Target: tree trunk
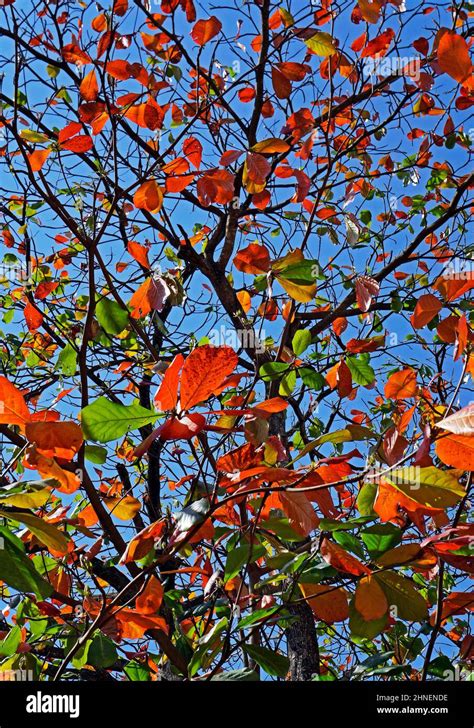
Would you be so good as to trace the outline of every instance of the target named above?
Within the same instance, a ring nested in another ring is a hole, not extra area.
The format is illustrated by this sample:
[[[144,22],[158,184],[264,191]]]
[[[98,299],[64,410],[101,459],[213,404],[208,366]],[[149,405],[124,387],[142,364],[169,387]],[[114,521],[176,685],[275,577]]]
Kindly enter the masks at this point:
[[[288,675],[288,681],[304,681],[311,680],[312,676],[320,673],[319,658],[319,650],[313,614],[307,603],[301,602],[287,605],[290,614],[298,618],[295,622],[286,629],[286,634],[290,667]]]
[[[286,629],[287,649],[290,665],[288,680],[293,681],[302,681],[311,680],[312,675],[320,673],[319,658],[319,650],[313,612],[306,602],[293,603],[289,602],[287,607],[291,615],[298,619]],[[269,435],[279,435],[286,449],[287,446],[286,437],[286,412],[284,411],[272,415],[269,419]],[[273,391],[269,396],[274,396]],[[291,549],[291,545],[287,546]]]

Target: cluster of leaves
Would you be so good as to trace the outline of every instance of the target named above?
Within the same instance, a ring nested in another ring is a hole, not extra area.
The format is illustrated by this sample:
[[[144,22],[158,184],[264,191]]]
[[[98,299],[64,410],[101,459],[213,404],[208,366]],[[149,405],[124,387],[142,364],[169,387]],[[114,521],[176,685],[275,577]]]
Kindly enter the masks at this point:
[[[467,8],[440,3],[407,10],[400,0],[307,3],[261,0],[199,10],[192,0],[115,0],[105,3],[4,1],[1,13],[3,87],[0,91],[0,163],[6,183],[0,206],[4,254],[1,266],[0,424],[2,473],[0,481],[0,672],[30,669],[37,679],[198,680],[438,679],[458,666],[467,677],[474,657],[469,579],[474,570],[470,491],[474,459],[472,287],[472,130],[465,128],[474,97]]]

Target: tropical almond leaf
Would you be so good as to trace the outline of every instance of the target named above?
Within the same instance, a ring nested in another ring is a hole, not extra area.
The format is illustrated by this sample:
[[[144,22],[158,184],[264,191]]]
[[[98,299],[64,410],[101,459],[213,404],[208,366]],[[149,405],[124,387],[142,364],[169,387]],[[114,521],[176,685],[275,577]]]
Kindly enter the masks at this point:
[[[426,601],[414,587],[409,579],[398,574],[392,571],[386,571],[375,574],[374,577],[385,594],[388,604],[397,608],[397,616],[401,619],[409,621],[422,621],[428,617],[428,606]]]
[[[445,437],[441,437],[436,441],[435,446],[436,453],[441,461],[445,464],[463,470],[474,471],[474,434],[465,435],[451,434]]]
[[[19,390],[8,380],[4,377],[0,375],[0,423],[10,425],[19,425],[24,426],[31,418],[31,416],[23,396]]]
[[[206,401],[222,384],[227,376],[231,374],[237,366],[238,358],[236,353],[228,346],[217,347],[210,345],[204,345],[193,350],[184,363],[181,374],[180,397],[180,405],[182,410],[188,410],[197,404]]]
[[[343,621],[349,617],[349,613],[347,592],[341,588],[335,588],[331,585],[315,584],[306,584],[299,583],[300,590],[311,608],[316,618],[330,624]]]
[[[474,404],[470,404],[436,423],[436,427],[446,430],[458,435],[474,435]]]
[[[32,514],[15,511],[6,511],[3,515],[10,519],[24,524],[36,537],[43,544],[49,549],[66,555],[67,551],[69,538],[61,531],[52,524]]]
[[[416,502],[429,507],[442,509],[452,506],[462,498],[465,492],[459,481],[462,470],[441,470],[433,466],[423,467],[408,467],[392,470],[383,477],[394,487]]]
[[[110,401],[105,397],[100,397],[92,403],[84,408],[81,413],[81,424],[85,438],[99,442],[107,442],[118,439],[124,435],[130,430],[137,429],[145,425],[154,423],[158,417],[157,413],[143,407],[136,401],[130,405],[124,405]]]

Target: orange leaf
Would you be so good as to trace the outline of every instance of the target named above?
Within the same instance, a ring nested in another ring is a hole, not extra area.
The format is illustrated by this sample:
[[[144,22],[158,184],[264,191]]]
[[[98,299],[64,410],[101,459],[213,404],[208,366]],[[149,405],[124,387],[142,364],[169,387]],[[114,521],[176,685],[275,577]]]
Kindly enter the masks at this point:
[[[46,149],[44,150],[36,150],[29,154],[28,153],[28,158],[32,171],[35,172],[41,170],[46,160],[51,153],[52,149]]]
[[[330,624],[336,622],[340,622],[346,620],[349,616],[347,593],[343,588],[335,588],[330,585],[316,584],[308,583],[306,584],[300,584],[300,589],[313,612],[316,618]]]
[[[48,457],[58,457],[66,460],[70,460],[76,455],[82,444],[83,440],[83,436],[82,431],[79,425],[73,422],[31,422],[26,424],[25,432],[28,440],[35,444],[38,452]]]
[[[86,53],[75,43],[71,43],[63,47],[62,52],[63,57],[66,62],[75,64],[79,66],[85,65],[92,62],[90,56]]]
[[[193,350],[186,359],[182,370],[181,379],[180,405],[182,410],[188,410],[197,404],[208,399],[223,382],[227,376],[233,372],[237,365],[238,357],[231,347],[216,347],[209,345],[204,345]]]
[[[138,612],[142,614],[155,614],[158,610],[162,602],[164,591],[163,587],[159,580],[154,576],[152,575],[148,581],[144,590],[138,596],[135,605]]]
[[[304,493],[290,492],[273,492],[271,498],[276,507],[280,507],[286,515],[292,528],[303,536],[308,536],[314,529],[318,527],[320,520],[316,514],[310,501]]]
[[[189,161],[196,169],[200,168],[202,157],[202,145],[199,140],[194,137],[190,136],[184,141],[183,146],[183,152]]]
[[[74,152],[78,154],[84,153],[90,150],[93,146],[93,141],[91,137],[87,135],[79,135],[72,138],[61,143],[61,147],[62,149]]]
[[[137,534],[129,543],[119,562],[123,564],[144,558],[154,545],[155,539],[157,539],[162,535],[166,528],[166,522],[164,519],[152,523]]]
[[[396,372],[389,377],[384,389],[385,397],[387,398],[399,400],[412,397],[416,394],[417,384],[417,376],[416,371],[410,368],[406,368],[398,372]]]
[[[154,403],[160,411],[168,411],[176,408],[178,393],[179,376],[184,362],[184,357],[179,353],[173,360],[166,370],[164,377],[154,399]]]
[[[361,58],[369,57],[378,58],[382,57],[386,54],[395,35],[394,30],[390,28],[376,36],[373,40],[368,43],[362,51]]]
[[[251,297],[247,290],[241,290],[236,294],[240,304],[245,313],[248,313],[251,307]]]
[[[264,245],[260,245],[256,243],[252,243],[244,249],[238,252],[233,261],[236,268],[240,271],[253,274],[257,274],[266,273],[270,267],[270,255],[268,250]]]
[[[444,464],[463,470],[474,471],[474,435],[464,435],[452,434],[437,440],[435,446],[436,454]]]
[[[325,561],[336,569],[343,572],[353,574],[358,576],[362,575],[371,574],[370,569],[361,562],[338,545],[333,543],[326,538],[322,542],[320,551],[321,555]]]
[[[70,494],[76,492],[79,488],[81,484],[79,477],[74,473],[62,469],[54,458],[45,456],[38,452],[33,444],[28,450],[28,455],[23,461],[23,465],[28,468],[39,472],[42,477],[51,478],[58,481],[57,490],[64,493]]]
[[[139,318],[145,316],[153,310],[161,311],[169,294],[169,290],[163,281],[150,276],[144,282],[133,295],[129,303],[132,309],[131,318]]]
[[[145,268],[150,269],[150,264],[148,258],[148,248],[140,243],[133,241],[129,241],[127,245],[127,249],[134,259],[138,262]]]
[[[95,101],[98,95],[99,90],[96,76],[94,68],[84,77],[81,83],[79,89],[81,97],[86,101]]]
[[[469,53],[469,48],[464,38],[453,31],[446,31],[442,36],[439,41],[437,52],[437,58],[440,69],[447,74],[460,83],[466,80],[471,73],[472,69],[472,65]]]
[[[43,320],[43,316],[41,312],[28,300],[23,311],[25,319],[28,329],[32,332],[37,330],[42,324]]]
[[[368,576],[360,579],[355,592],[355,600],[354,604],[355,608],[365,621],[371,621],[379,619],[388,611],[388,603],[385,594],[380,586],[372,576]]]
[[[0,375],[0,423],[10,425],[23,425],[31,419],[30,413],[23,396],[20,391],[10,382],[4,377]]]
[[[133,201],[136,207],[140,209],[144,209],[150,212],[155,213],[160,210],[163,202],[163,193],[162,189],[155,180],[150,180],[143,183],[134,194]]]
[[[124,608],[117,612],[114,616],[118,623],[118,630],[120,638],[125,639],[137,639],[143,637],[146,631],[150,629],[158,629],[167,632],[168,628],[165,619],[161,617],[142,614],[135,610]]]
[[[222,25],[216,16],[212,16],[206,20],[200,20],[196,22],[191,32],[191,36],[197,45],[203,46],[221,31]]]
[[[415,329],[421,328],[428,324],[439,312],[441,309],[443,304],[435,295],[427,293],[421,296],[418,300],[410,320]]]
[[[450,302],[454,300],[470,290],[474,287],[474,276],[463,276],[458,278],[457,277],[441,277],[437,279],[433,285],[433,288],[441,293],[446,302]]]

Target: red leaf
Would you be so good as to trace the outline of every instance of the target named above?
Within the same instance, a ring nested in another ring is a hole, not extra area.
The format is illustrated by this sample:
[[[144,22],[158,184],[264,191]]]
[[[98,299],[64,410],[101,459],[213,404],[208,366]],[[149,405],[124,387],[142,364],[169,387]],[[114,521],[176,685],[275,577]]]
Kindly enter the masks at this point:
[[[184,361],[184,357],[179,353],[173,360],[166,370],[164,377],[154,399],[154,403],[160,411],[166,411],[175,409],[177,405],[179,377]]]
[[[202,158],[202,145],[199,140],[194,137],[190,136],[184,141],[183,146],[183,152],[191,164],[197,169],[199,169],[201,164]]]
[[[336,569],[343,572],[361,576],[371,573],[370,569],[361,562],[338,545],[331,542],[326,537],[321,544],[320,552],[325,561]]]
[[[129,241],[127,245],[127,249],[134,259],[138,262],[145,268],[150,269],[150,264],[148,258],[148,248],[135,241]]]
[[[28,300],[23,311],[25,319],[28,329],[32,332],[37,330],[42,324],[44,318],[41,312]]]
[[[263,245],[252,243],[244,249],[238,252],[233,261],[236,268],[240,271],[253,274],[267,273],[270,268],[270,255],[268,249]]]
[[[231,173],[225,170],[214,170],[205,174],[198,180],[197,187],[197,191],[200,202],[207,207],[212,203],[227,204],[232,201],[234,194],[234,184],[235,176]]]
[[[191,31],[191,36],[197,45],[203,46],[220,32],[223,26],[216,16],[211,16],[208,20],[198,20]]]
[[[61,147],[62,149],[74,152],[78,154],[84,153],[90,150],[93,146],[93,141],[90,136],[82,135],[78,135],[66,141],[62,142]]]
[[[389,28],[371,41],[370,41],[362,51],[361,58],[368,57],[378,58],[384,56],[387,52],[395,35],[393,29]]]
[[[238,358],[235,352],[229,347],[216,347],[209,345],[204,345],[193,350],[184,363],[181,376],[180,406],[182,410],[188,410],[197,404],[206,401],[223,382],[227,376],[233,372],[237,365]]]

